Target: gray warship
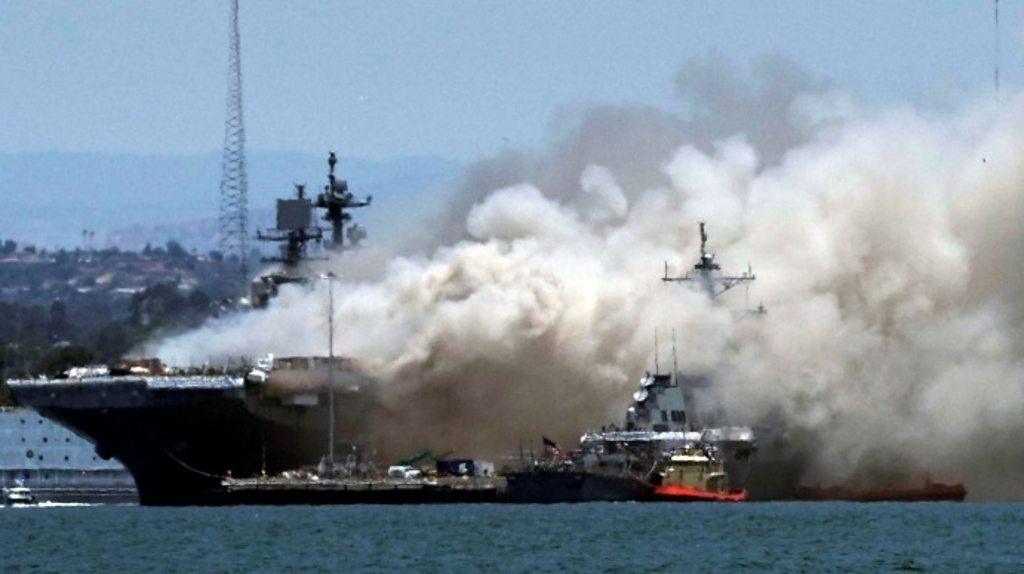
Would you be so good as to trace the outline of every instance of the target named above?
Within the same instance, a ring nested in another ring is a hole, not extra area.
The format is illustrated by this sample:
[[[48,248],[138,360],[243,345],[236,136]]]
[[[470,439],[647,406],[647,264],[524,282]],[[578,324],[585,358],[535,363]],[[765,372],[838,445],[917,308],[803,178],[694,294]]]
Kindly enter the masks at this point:
[[[633,393],[621,424],[615,424],[581,435],[578,448],[567,457],[559,456],[509,473],[509,495],[514,500],[524,502],[557,502],[603,500],[659,500],[672,499],[657,494],[662,471],[674,453],[700,453],[701,459],[722,469],[721,496],[703,500],[775,500],[795,498],[802,469],[800,461],[787,448],[781,429],[731,424],[715,406],[703,400],[712,382],[708,373],[682,373],[677,365],[674,341],[671,373],[662,373],[659,367],[656,341],[654,372],[645,373]],[[705,224],[700,222],[700,256],[691,271],[681,276],[671,276],[666,263],[663,283],[691,283],[713,300],[734,287],[756,281],[756,276],[750,266],[743,274],[725,275],[707,246],[708,238]],[[752,310],[744,309],[743,314],[758,319],[768,314],[762,304]],[[688,493],[684,498],[696,500]]]
[[[69,372],[64,377],[7,381],[17,401],[92,441],[100,460],[116,459],[131,473],[142,505],[228,504],[221,483],[226,476],[242,477],[281,472],[315,460],[327,450],[323,442],[336,439],[340,446],[362,444],[376,398],[374,383],[350,357],[318,357],[266,358],[260,361],[244,360],[221,367],[169,368],[156,359],[127,360],[117,365]],[[347,183],[335,176],[336,156],[330,154],[328,182],[315,199],[306,197],[303,188],[297,188],[296,198],[278,201],[277,227],[261,234],[264,239],[281,243],[281,268],[257,279],[253,291],[253,307],[265,306],[283,284],[311,282],[303,267],[307,242],[322,241],[324,232],[314,220],[315,211],[322,208],[331,227],[331,249],[339,250],[366,234],[351,224],[349,209],[369,205],[370,199],[358,200],[349,192]],[[328,404],[337,403],[336,424],[328,423]]]

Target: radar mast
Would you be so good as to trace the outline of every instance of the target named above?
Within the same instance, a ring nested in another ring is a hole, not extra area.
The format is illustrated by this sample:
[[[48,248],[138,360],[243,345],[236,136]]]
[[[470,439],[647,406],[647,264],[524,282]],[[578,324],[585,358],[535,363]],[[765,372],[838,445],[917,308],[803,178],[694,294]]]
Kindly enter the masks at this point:
[[[707,249],[708,236],[706,232],[705,221],[699,223],[701,241],[700,246],[700,256],[692,271],[682,276],[670,276],[668,262],[665,263],[663,282],[693,282],[700,286],[710,298],[714,299],[737,285],[754,281],[757,278],[748,264],[748,270],[738,275],[725,275],[721,273],[721,268],[715,261],[715,255]]]
[[[328,183],[317,197],[315,207],[327,210],[323,219],[331,224],[331,248],[335,251],[341,251],[345,249],[345,241],[346,237],[352,246],[356,246],[366,235],[365,230],[357,224],[347,225],[352,217],[346,210],[368,206],[372,203],[372,195],[363,200],[356,199],[354,195],[348,191],[348,185],[346,180],[335,178],[335,167],[338,162],[335,152],[330,151],[328,161],[329,168]]]
[[[288,199],[278,199],[276,206],[276,224],[274,228],[257,232],[257,238],[262,241],[281,243],[279,256],[262,258],[262,262],[278,262],[284,265],[286,272],[294,273],[300,262],[307,259],[307,244],[311,241],[322,241],[323,233],[321,228],[314,224],[312,219],[313,207],[311,200],[305,196],[305,184],[295,184],[295,197]]]
[[[323,256],[311,257],[308,253],[308,243],[313,242],[322,243],[325,231],[314,219],[315,209],[327,210],[322,219],[331,223],[332,250],[339,251],[346,247],[344,240],[348,238],[348,245],[355,247],[367,234],[361,225],[349,224],[353,216],[345,210],[371,205],[372,195],[363,200],[357,200],[348,190],[347,182],[335,177],[335,167],[338,162],[335,152],[330,152],[328,159],[328,184],[324,186],[324,191],[316,196],[315,200],[307,196],[305,184],[295,184],[295,194],[293,198],[277,199],[275,227],[258,232],[256,237],[262,241],[280,243],[278,256],[261,258],[263,262],[282,263],[282,269],[255,278],[250,287],[251,305],[258,308],[266,306],[269,300],[277,294],[279,285],[290,283],[307,283],[309,279],[300,267],[303,262],[327,258]]]

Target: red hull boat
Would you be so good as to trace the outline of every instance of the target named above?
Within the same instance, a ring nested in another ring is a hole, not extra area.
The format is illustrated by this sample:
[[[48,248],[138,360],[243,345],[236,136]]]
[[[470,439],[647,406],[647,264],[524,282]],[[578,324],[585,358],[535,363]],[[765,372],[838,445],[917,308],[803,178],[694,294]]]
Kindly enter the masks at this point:
[[[729,489],[728,478],[722,461],[711,456],[701,448],[690,446],[666,456],[660,474],[660,479],[652,494],[652,498],[657,501],[686,502],[742,502],[748,500],[748,494],[746,490]]]
[[[709,491],[676,484],[669,484],[657,487],[654,492],[654,500],[670,502],[743,502],[748,500],[747,490],[720,492]]]

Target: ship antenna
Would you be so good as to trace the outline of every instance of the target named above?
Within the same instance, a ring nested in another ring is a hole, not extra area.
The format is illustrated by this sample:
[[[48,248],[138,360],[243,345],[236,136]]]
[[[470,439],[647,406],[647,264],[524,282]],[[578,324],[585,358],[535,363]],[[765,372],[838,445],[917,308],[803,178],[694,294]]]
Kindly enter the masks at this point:
[[[699,223],[701,243],[700,250],[701,260],[703,261],[706,254],[706,246],[708,238],[705,228],[705,222],[701,221]]]
[[[739,284],[755,281],[756,277],[748,263],[748,270],[738,275],[723,275],[720,271],[720,267],[715,261],[715,256],[707,250],[708,235],[705,222],[701,221],[699,225],[700,235],[700,258],[694,266],[694,272],[682,276],[674,277],[668,276],[666,264],[666,272],[662,282],[698,282],[710,299],[714,299]]]
[[[658,333],[657,328],[655,328],[654,335],[654,353],[655,373],[656,375],[660,374],[659,364],[658,359]]]

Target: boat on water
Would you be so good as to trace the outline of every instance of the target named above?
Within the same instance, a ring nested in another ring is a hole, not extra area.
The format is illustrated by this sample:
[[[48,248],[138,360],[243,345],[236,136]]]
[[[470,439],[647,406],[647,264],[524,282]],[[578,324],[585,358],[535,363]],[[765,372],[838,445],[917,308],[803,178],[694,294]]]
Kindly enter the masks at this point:
[[[92,444],[61,425],[28,408],[0,408],[0,488],[23,487],[29,488],[41,500],[59,503],[129,503],[137,501],[134,483],[130,474],[122,465],[113,460],[105,460],[98,456]]]
[[[375,381],[364,373],[354,359],[343,357],[268,357],[257,362],[245,360],[219,367],[168,367],[156,359],[124,360],[119,365],[72,370],[62,378],[8,381],[16,399],[92,441],[100,458],[118,460],[132,473],[141,505],[210,505],[235,503],[226,486],[233,480],[276,475],[322,458],[332,466],[335,447],[355,449],[370,443],[378,405]],[[747,471],[760,447],[751,427],[717,425],[695,419],[689,415],[686,393],[702,378],[682,375],[674,365],[672,374],[661,374],[656,370],[643,377],[625,416],[624,426],[584,434],[571,458],[506,473],[511,499],[522,501],[650,500],[660,480],[655,471],[664,454],[688,448],[713,448],[722,472],[741,489],[757,492],[744,481],[764,471]],[[323,206],[334,229],[335,246],[347,236],[342,231],[351,218],[345,209],[369,204],[354,200],[345,182],[334,177],[335,159],[331,154],[329,182],[315,203],[298,187],[295,199],[279,201],[277,229],[263,238],[283,243],[279,260],[289,272],[264,284],[275,287],[259,297],[272,295],[279,285],[300,280],[306,244],[323,236],[313,222],[313,209]],[[701,224],[701,255],[693,275],[665,280],[697,281],[713,298],[733,286],[754,279],[752,271],[736,276],[723,276],[706,246],[707,236]],[[702,489],[717,493],[716,487],[705,482]],[[350,242],[361,235],[349,233]]]
[[[633,401],[626,410],[625,430],[616,426],[584,434],[577,449],[564,455],[553,441],[545,439],[545,457],[506,473],[509,500],[516,502],[663,501],[744,501],[749,498],[746,490],[730,488],[729,474],[725,465],[727,455],[737,468],[748,462],[758,448],[752,430],[745,427],[695,428],[689,424],[683,390],[675,376],[656,372],[646,374],[632,396]]]
[[[29,488],[22,486],[17,486],[13,487],[5,487],[2,491],[5,506],[22,506],[35,505],[37,501],[36,497]]]
[[[662,467],[656,475],[657,483],[653,493],[653,500],[673,502],[743,502],[750,499],[746,490],[730,488],[728,476],[725,471],[723,463],[714,456],[713,448],[703,449],[692,446],[679,452],[670,453],[666,456]]]

